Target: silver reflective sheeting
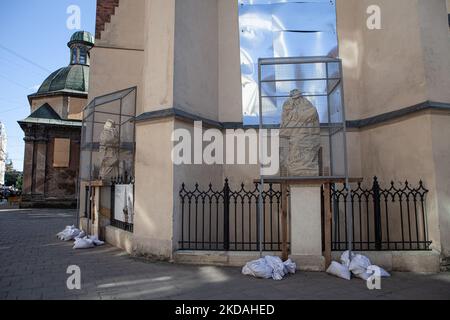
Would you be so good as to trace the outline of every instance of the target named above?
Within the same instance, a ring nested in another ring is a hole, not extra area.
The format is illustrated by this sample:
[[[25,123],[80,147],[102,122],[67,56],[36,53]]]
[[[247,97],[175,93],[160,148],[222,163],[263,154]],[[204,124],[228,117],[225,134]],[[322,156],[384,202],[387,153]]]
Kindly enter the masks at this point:
[[[240,42],[244,124],[259,124],[258,58],[287,57],[322,56],[337,57],[336,12],[335,1],[325,0],[305,0],[301,2],[290,0],[239,0],[239,6]],[[264,103],[264,111],[265,123],[279,123],[283,98],[269,98],[273,96],[280,96],[296,87],[306,94],[327,93],[327,81],[316,80],[302,83],[288,82],[286,84],[262,82],[262,96],[267,97]],[[290,65],[280,66],[265,69],[261,80],[280,79],[280,76],[293,79],[314,78],[326,78],[325,66],[318,64],[313,65],[297,66]],[[324,111],[326,108],[326,97],[321,102],[321,97],[314,97],[316,106],[324,105]],[[329,70],[329,76],[340,71]]]

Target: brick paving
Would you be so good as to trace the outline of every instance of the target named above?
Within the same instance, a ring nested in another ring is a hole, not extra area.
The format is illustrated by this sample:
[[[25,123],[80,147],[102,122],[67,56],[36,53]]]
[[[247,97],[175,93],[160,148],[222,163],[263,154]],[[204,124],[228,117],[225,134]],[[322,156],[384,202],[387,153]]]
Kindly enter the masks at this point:
[[[450,273],[431,274],[394,273],[392,278],[383,281],[381,291],[369,291],[363,281],[358,279],[347,281],[335,278],[323,273],[307,273],[301,272],[283,281],[261,280],[243,276],[238,268],[180,265],[161,262],[153,262],[132,258],[122,251],[107,245],[94,249],[77,251],[72,249],[72,244],[59,241],[54,235],[66,226],[75,222],[75,212],[66,210],[0,210],[0,299],[14,300],[61,299],[185,299],[189,300],[204,299],[221,299],[226,300],[257,299],[269,300],[302,299],[322,300],[331,299],[356,299],[360,300],[383,299],[450,299]],[[82,290],[69,291],[66,286],[67,268],[71,265],[78,265],[81,269]]]

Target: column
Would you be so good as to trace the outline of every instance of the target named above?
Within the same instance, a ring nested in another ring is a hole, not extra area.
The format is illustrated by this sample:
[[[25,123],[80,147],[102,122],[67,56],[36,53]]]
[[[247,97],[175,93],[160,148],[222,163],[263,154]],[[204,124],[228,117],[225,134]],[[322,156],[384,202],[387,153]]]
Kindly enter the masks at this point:
[[[27,129],[26,135],[24,139],[25,143],[24,159],[23,180],[23,196],[31,196],[33,183],[33,179],[34,145],[34,137]]]
[[[299,270],[314,271],[324,271],[325,267],[325,259],[322,253],[322,233],[321,210],[321,187],[317,186],[291,186],[290,190],[291,226],[291,258],[297,263]]]
[[[39,128],[36,139],[35,143],[36,153],[36,161],[35,168],[36,170],[35,175],[34,194],[45,196],[45,182],[46,172],[47,144],[48,140],[46,134],[45,128]]]

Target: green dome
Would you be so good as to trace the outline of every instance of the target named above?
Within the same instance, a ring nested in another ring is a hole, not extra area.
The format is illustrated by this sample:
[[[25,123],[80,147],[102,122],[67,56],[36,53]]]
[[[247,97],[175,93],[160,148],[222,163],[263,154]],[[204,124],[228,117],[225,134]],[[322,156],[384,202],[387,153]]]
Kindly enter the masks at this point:
[[[90,33],[86,31],[78,31],[73,34],[68,44],[69,48],[72,44],[77,43],[82,43],[92,47],[93,45],[94,47],[95,40],[91,33]]]
[[[88,93],[89,75],[89,66],[83,65],[70,65],[70,66],[62,68],[52,73],[42,84],[37,93],[40,94],[44,93],[48,93],[60,91],[74,91],[82,93]]]

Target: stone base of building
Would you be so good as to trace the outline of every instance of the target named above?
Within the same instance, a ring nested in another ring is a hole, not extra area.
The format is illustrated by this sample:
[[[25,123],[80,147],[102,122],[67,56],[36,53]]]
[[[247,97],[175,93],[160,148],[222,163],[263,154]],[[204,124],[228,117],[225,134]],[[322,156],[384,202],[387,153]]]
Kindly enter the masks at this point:
[[[256,260],[260,258],[259,252],[250,252],[238,251],[234,252],[216,251],[176,251],[174,254],[174,262],[182,264],[208,265],[219,266],[242,267],[247,263],[251,261]],[[281,256],[281,252],[263,252],[263,256]]]
[[[77,209],[77,199],[48,199],[38,196],[23,196],[20,204],[20,208],[26,209],[31,208],[44,209]]]
[[[291,254],[290,259],[296,263],[297,267],[298,270],[303,271],[322,272],[326,270],[325,262],[325,258],[323,256],[311,255],[292,255]]]
[[[357,252],[368,257],[374,265],[377,265],[388,271],[409,272],[432,273],[440,273],[440,254],[436,251],[403,251],[369,252]],[[341,252],[333,252],[333,260],[340,261]]]
[[[128,232],[121,229],[110,226],[105,227],[105,240],[107,243],[112,245],[125,251],[130,254],[133,254],[133,249],[134,237],[133,233]]]

